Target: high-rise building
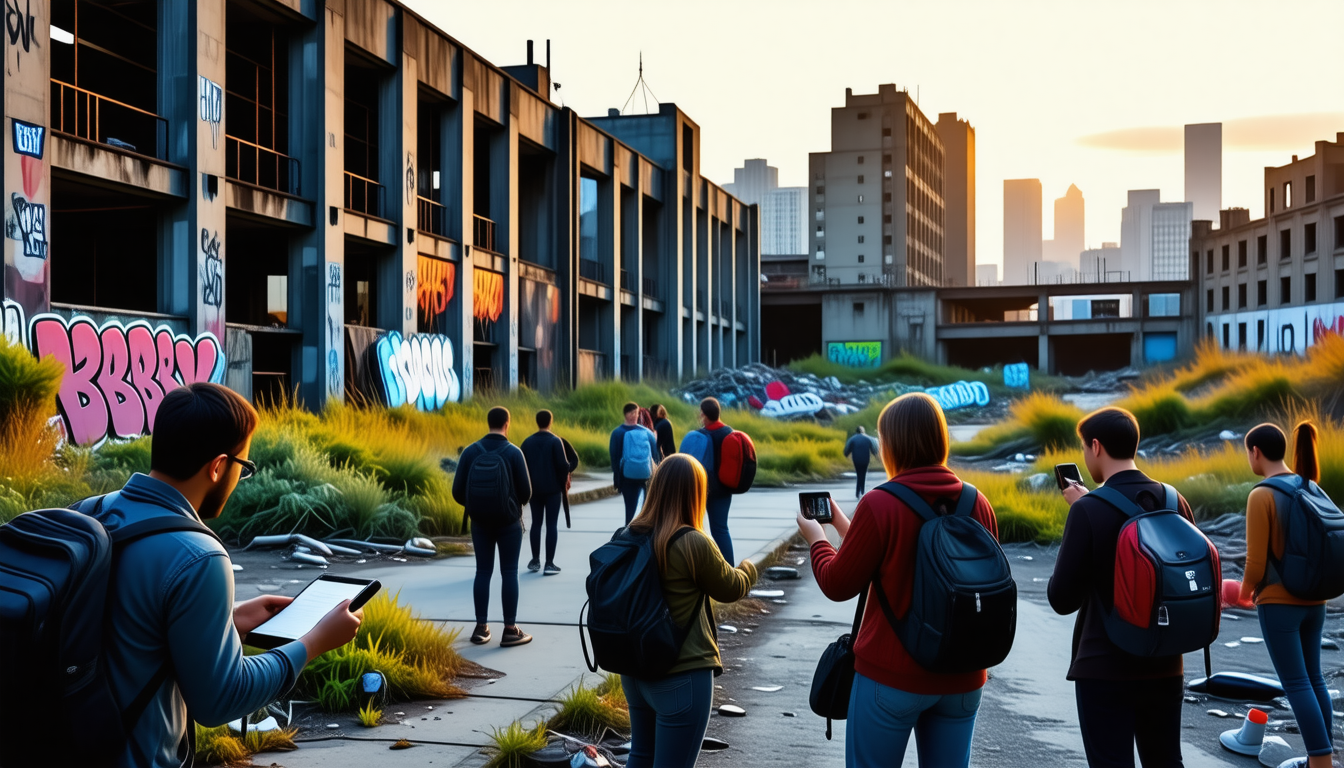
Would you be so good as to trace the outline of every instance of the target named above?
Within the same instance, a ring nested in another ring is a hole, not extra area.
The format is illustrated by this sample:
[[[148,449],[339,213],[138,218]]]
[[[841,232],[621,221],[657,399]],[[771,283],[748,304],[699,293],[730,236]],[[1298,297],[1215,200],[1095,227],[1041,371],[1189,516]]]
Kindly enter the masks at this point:
[[[1218,222],[1221,208],[1222,174],[1222,123],[1206,123],[1184,125],[1184,200],[1193,204],[1193,218]]]
[[[998,271],[999,273],[999,265],[994,263],[984,263],[976,265],[976,286],[994,286],[999,284]]]
[[[1128,205],[1122,212],[1121,261],[1122,279],[1142,281],[1155,280],[1183,280],[1188,278],[1189,270],[1188,242],[1190,237],[1193,203],[1161,203],[1159,190],[1129,190]]]
[[[956,112],[940,114],[936,127],[944,147],[944,178],[945,229],[944,257],[945,283],[949,285],[971,285],[979,282],[977,275],[975,227],[976,205],[975,154],[975,129],[965,120],[959,120]]]
[[[1042,259],[1042,188],[1039,179],[1004,180],[1003,251],[1003,271],[1002,280],[1004,284],[1027,284],[1031,282],[1032,265]]]
[[[763,255],[800,255],[808,253],[808,239],[806,215],[807,205],[807,187],[778,187],[778,169],[768,165],[765,159],[747,159],[742,167],[734,170],[734,183],[724,185],[724,189],[746,203],[759,205],[761,209],[761,246]]]
[[[856,95],[847,88],[844,106],[831,109],[831,151],[809,155],[810,194],[815,211],[814,230],[810,234],[812,277],[836,285],[855,284],[897,286],[942,285],[945,281],[944,145],[936,129],[905,91],[898,91],[894,85],[884,83],[875,94]]]
[[[1075,269],[1079,266],[1080,253],[1085,249],[1084,200],[1082,193],[1076,186],[1071,184],[1065,195],[1054,201],[1054,239],[1043,242],[1043,256],[1046,261],[1059,262]]]

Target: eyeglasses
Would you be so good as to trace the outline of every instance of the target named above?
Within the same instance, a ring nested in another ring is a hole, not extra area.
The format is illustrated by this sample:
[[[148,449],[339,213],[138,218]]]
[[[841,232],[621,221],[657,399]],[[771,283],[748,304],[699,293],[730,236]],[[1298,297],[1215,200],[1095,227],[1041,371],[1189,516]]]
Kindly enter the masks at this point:
[[[240,466],[240,472],[239,479],[242,480],[252,477],[257,471],[257,465],[252,461],[231,456],[225,456],[229,461],[236,463]]]

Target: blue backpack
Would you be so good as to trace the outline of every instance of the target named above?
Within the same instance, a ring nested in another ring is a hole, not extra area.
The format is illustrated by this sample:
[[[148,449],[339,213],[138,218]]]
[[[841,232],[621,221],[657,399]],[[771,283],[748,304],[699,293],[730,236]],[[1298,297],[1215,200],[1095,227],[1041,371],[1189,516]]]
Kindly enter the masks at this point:
[[[1344,593],[1344,514],[1316,483],[1295,475],[1268,478],[1256,485],[1268,487],[1275,492],[1277,517],[1283,534],[1284,554],[1282,559],[1276,557],[1271,549],[1268,555],[1265,584],[1281,583],[1293,597],[1305,600],[1330,600]]]
[[[645,427],[637,426],[626,431],[622,437],[622,448],[621,473],[622,477],[634,480],[647,480],[651,477],[653,469],[653,443],[655,439],[653,433]]]
[[[141,520],[110,532],[95,518],[107,497],[96,497],[64,509],[45,509],[22,514],[0,528],[0,658],[23,661],[6,665],[5,686],[10,693],[0,699],[0,741],[5,752],[4,765],[100,765],[113,763],[121,754],[137,722],[173,670],[167,659],[126,707],[119,711],[109,683],[104,641],[112,614],[108,603],[116,573],[116,561],[125,544],[153,535],[175,531],[197,531],[218,539],[212,530],[194,520],[174,515]]]
[[[687,433],[684,437],[679,449],[680,453],[685,454],[697,460],[704,468],[708,474],[713,475],[714,471],[714,448],[712,439],[702,428]]]

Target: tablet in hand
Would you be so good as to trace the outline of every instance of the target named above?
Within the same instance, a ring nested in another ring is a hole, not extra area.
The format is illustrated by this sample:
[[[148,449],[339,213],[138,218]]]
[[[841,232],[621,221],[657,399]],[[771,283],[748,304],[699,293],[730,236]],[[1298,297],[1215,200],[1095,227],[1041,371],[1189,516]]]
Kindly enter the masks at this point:
[[[382,586],[377,580],[360,579],[328,575],[323,575],[306,586],[290,604],[252,631],[244,640],[245,644],[265,649],[271,649],[299,639],[312,630],[322,618],[343,601],[350,600],[349,611],[358,611]]]

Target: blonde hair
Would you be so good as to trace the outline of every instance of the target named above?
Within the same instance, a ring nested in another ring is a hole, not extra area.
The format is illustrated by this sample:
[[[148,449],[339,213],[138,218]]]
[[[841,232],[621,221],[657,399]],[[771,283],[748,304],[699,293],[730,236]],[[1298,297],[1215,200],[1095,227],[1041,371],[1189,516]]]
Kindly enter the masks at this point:
[[[705,513],[708,484],[705,470],[697,460],[685,454],[673,454],[664,459],[656,468],[649,483],[643,508],[629,526],[633,532],[652,533],[660,571],[666,573],[668,547],[673,534],[687,525],[703,533],[705,529]]]
[[[945,465],[949,455],[950,438],[943,410],[931,396],[922,392],[914,392],[895,398],[885,406],[878,418],[878,435],[881,458],[889,478],[910,468]]]

